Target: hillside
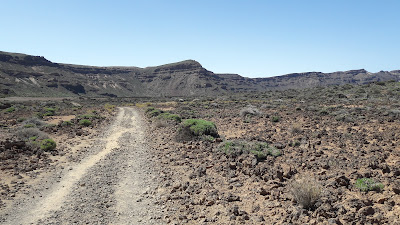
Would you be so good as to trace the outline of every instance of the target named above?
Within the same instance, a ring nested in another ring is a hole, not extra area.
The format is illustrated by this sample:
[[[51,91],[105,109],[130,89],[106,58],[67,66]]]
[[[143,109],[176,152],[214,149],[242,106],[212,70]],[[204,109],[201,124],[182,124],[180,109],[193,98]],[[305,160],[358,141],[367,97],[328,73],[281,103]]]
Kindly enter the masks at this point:
[[[348,84],[363,84],[377,81],[400,80],[400,71],[370,73],[364,70],[354,70],[342,72],[326,73],[315,72],[290,74],[286,75],[266,78],[248,78],[235,74],[216,74],[202,67],[200,63],[193,60],[189,60],[160,66],[143,68],[135,67],[99,67],[54,63],[42,57],[14,53],[0,52],[0,96],[52,96],[56,97],[67,96],[110,97],[129,97],[194,96],[210,96],[231,93],[306,88],[320,86]]]

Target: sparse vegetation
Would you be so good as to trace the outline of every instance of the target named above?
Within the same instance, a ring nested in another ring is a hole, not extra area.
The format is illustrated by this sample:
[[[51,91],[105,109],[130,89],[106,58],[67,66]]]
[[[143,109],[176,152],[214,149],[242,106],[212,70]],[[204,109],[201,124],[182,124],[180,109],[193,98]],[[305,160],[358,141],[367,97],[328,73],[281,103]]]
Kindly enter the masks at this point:
[[[240,116],[244,118],[248,117],[257,116],[261,115],[261,112],[254,106],[250,105],[244,108],[240,111]]]
[[[162,111],[162,110],[154,108],[155,107],[148,107],[146,110],[146,115],[148,115],[150,117],[156,117],[165,112]]]
[[[36,126],[33,124],[26,124],[25,123],[24,128],[32,128]]]
[[[9,113],[11,113],[15,111],[17,109],[14,107],[10,107],[6,109],[5,108],[4,112]]]
[[[45,151],[51,151],[55,149],[56,147],[56,142],[54,140],[50,139],[45,139],[41,141],[40,148],[41,149]]]
[[[278,116],[273,116],[271,119],[272,122],[276,123],[280,121],[280,117]]]
[[[19,130],[15,133],[15,136],[21,140],[27,141],[30,140],[31,137],[35,137],[40,140],[47,139],[48,137],[48,135],[44,132],[43,132],[36,128],[27,128]]]
[[[61,124],[61,126],[68,127],[66,126],[71,126],[74,124],[70,121],[63,121]]]
[[[291,129],[292,134],[298,134],[302,133],[303,130],[302,129],[301,125],[297,124],[294,124]]]
[[[372,191],[376,191],[379,192],[383,190],[384,186],[382,183],[377,182],[370,178],[361,178],[356,180],[355,186],[360,190],[364,192]]]
[[[39,128],[46,125],[48,123],[46,123],[38,118],[34,117],[32,118],[26,119],[22,124],[28,128],[31,127],[37,127]]]
[[[110,113],[111,113],[115,110],[116,106],[108,103],[107,102],[104,106],[105,109]]]
[[[182,121],[181,117],[179,115],[168,113],[162,113],[157,117],[159,118],[167,120],[171,120],[176,122],[179,123]]]
[[[96,115],[92,114],[85,114],[78,116],[78,118],[83,119],[93,119],[100,118]]]
[[[281,155],[281,151],[273,146],[272,146],[265,142],[253,142],[242,140],[234,140],[232,141],[226,141],[222,143],[220,147],[226,154],[231,155],[231,154],[236,155],[240,155],[244,153],[250,153],[256,156],[258,160],[263,160],[269,155],[276,157]]]
[[[45,113],[42,115],[47,116],[54,116],[56,112],[56,109],[52,108],[45,108]]]
[[[83,119],[79,121],[79,124],[83,126],[87,126],[85,127],[92,125],[92,122],[90,120],[86,119]]]
[[[293,197],[299,205],[300,204],[303,208],[308,209],[313,209],[315,205],[316,202],[320,199],[322,192],[322,187],[316,179],[309,175],[304,175],[301,177],[299,177],[292,182],[290,186],[290,190]]]

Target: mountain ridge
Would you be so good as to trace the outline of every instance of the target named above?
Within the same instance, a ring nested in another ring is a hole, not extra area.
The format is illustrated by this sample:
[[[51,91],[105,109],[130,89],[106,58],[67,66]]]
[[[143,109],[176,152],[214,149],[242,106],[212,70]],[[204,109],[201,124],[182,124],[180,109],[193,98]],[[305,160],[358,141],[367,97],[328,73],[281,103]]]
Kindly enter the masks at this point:
[[[394,80],[400,81],[400,70],[386,71],[371,73],[363,69],[333,72],[332,73],[312,72],[294,73],[272,77],[258,78],[249,78],[236,74],[220,74],[207,70],[198,62],[194,60],[189,60],[161,65],[141,68],[132,66],[127,67],[121,66],[104,67],[56,63],[52,62],[41,56],[35,56],[18,53],[11,53],[0,51],[0,96],[27,96],[31,97],[50,96],[73,96],[104,97],[163,97],[186,96],[211,96],[242,92],[257,92],[262,91],[307,88],[318,86],[353,84],[363,84],[380,81]]]

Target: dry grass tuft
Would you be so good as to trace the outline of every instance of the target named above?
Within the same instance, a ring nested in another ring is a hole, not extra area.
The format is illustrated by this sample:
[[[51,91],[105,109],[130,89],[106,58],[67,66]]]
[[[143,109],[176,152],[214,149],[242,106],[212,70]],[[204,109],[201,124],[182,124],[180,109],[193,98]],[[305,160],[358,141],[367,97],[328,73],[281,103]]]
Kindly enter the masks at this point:
[[[311,176],[312,175],[307,174],[300,177],[299,177],[291,183],[290,188],[291,193],[298,204],[299,203],[303,208],[308,209],[313,209],[315,205],[316,202],[320,199],[322,192],[322,187],[316,179]]]

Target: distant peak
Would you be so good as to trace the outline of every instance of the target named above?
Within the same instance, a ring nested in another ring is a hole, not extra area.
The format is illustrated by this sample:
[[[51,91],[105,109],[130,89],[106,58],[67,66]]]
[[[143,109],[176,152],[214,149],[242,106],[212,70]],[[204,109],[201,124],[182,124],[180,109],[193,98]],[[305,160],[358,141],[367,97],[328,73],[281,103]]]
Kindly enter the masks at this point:
[[[202,65],[198,62],[194,60],[187,60],[183,61],[169,64],[167,64],[155,67],[155,71],[174,70],[184,70],[203,69]]]
[[[202,66],[198,61],[189,59],[190,60],[186,60],[170,64],[166,64],[168,65],[172,65],[181,64],[190,65],[192,67],[202,67]]]

